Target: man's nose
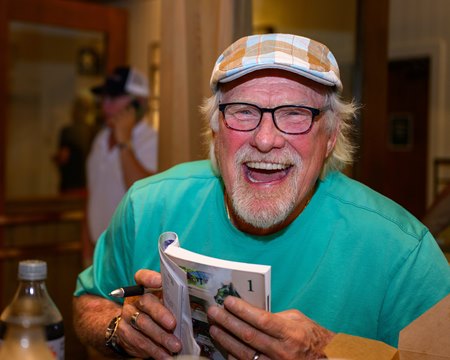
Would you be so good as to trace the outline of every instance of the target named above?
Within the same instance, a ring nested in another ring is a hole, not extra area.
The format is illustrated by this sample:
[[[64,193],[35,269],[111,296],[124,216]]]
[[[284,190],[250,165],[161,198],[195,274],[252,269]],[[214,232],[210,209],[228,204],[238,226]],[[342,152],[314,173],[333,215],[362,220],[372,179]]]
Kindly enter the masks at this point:
[[[279,131],[275,125],[273,118],[271,113],[265,112],[262,117],[261,121],[257,129],[255,129],[252,141],[252,145],[256,147],[259,151],[264,152],[268,152],[275,148],[279,148],[283,147],[285,143],[285,139],[283,133]]]

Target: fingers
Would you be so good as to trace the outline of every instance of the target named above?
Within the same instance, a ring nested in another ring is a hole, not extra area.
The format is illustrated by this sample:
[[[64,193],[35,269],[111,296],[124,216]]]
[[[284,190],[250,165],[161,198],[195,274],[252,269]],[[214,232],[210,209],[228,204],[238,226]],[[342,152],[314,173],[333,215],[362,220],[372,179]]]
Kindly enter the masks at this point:
[[[250,346],[243,343],[219,327],[214,325],[210,326],[210,333],[214,340],[218,341],[223,348],[226,349],[229,355],[229,359],[247,359],[251,360],[255,358],[255,354],[259,354],[259,352]],[[261,354],[258,358],[260,360],[266,359],[268,358]]]
[[[227,310],[253,327],[260,330],[274,338],[279,338],[286,326],[285,321],[271,313],[255,307],[240,299],[232,296],[230,296],[225,299],[224,305]]]
[[[115,115],[112,122],[114,130],[114,134],[117,142],[121,143],[124,142],[128,142],[131,138],[132,130],[136,122],[136,112],[134,108],[126,108]]]
[[[136,272],[134,277],[137,284],[143,285],[145,287],[152,288],[156,288],[161,287],[162,283],[162,281],[161,274],[157,272],[151,270],[141,269]]]
[[[155,359],[172,359],[170,352],[166,349],[158,344],[154,342],[141,332],[134,329],[128,324],[125,322],[121,322],[118,331],[118,337],[120,345],[122,346],[127,353],[133,356],[141,358],[147,358],[150,356]]]
[[[153,319],[153,321],[165,329],[169,331],[173,331],[176,326],[176,320],[174,316],[170,311],[170,310],[163,305],[159,298],[152,294],[148,294],[139,297],[135,304],[137,309],[144,312]]]
[[[123,334],[126,338],[122,341],[128,346],[126,349],[131,355],[145,358],[150,355],[156,359],[161,358],[172,353],[178,353],[181,349],[181,341],[171,333],[176,325],[175,319],[168,309],[164,307],[158,298],[150,293],[145,295],[132,298],[127,298],[122,310]]]
[[[169,333],[164,329],[157,324],[149,315],[143,312],[139,312],[134,326],[130,324],[132,327],[146,337],[152,340],[152,343],[155,345],[161,346],[166,349],[170,352],[175,353],[181,350],[181,345],[179,341],[173,334]]]
[[[271,337],[233,314],[225,309],[217,307],[210,307],[208,310],[208,315],[212,324],[210,328],[211,336],[224,348],[230,353],[240,359],[252,359],[256,351],[263,353],[270,353],[273,345],[277,339]]]
[[[133,126],[136,120],[136,112],[134,108],[130,107],[131,108],[126,108],[118,112],[111,116],[112,121],[115,127],[119,127],[129,128]]]
[[[237,298],[229,296],[224,302],[225,308],[213,307],[208,308],[208,315],[212,324],[210,330],[212,337],[229,352],[235,357],[245,359],[254,357],[257,351],[262,354],[257,359],[300,359],[319,358],[325,345],[331,340],[333,333],[315,323],[297,310],[289,310],[282,313],[273,314],[256,308]]]

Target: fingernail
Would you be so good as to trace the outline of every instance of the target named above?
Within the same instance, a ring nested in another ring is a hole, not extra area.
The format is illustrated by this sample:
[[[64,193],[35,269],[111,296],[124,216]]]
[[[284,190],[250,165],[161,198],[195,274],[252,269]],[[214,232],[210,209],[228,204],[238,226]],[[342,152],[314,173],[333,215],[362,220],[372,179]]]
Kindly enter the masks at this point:
[[[171,337],[168,341],[168,345],[167,343],[168,349],[172,352],[176,352],[180,351],[181,347],[181,344],[178,339]]]
[[[212,338],[215,339],[215,337],[217,333],[217,328],[214,326],[210,326],[210,327],[209,331]]]
[[[231,306],[233,306],[235,303],[235,297],[233,296],[227,296],[224,301],[225,303],[226,301],[226,305]]]
[[[218,314],[219,310],[217,306],[211,306],[208,310],[208,316],[212,318],[215,318]]]
[[[162,320],[161,320],[164,327],[168,329],[172,329],[175,325],[175,319],[170,315],[167,315],[163,316]]]

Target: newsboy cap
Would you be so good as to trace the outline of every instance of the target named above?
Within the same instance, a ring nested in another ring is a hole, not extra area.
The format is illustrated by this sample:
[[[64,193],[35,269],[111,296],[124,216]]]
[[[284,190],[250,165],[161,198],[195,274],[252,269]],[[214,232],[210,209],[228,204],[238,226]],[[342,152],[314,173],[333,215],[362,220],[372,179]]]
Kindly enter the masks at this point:
[[[220,55],[215,64],[210,81],[210,86],[214,94],[218,89],[218,84],[232,81],[254,71],[265,69],[279,69],[298,74],[326,86],[335,87],[340,92],[343,87],[340,79],[339,68],[335,57],[325,45],[305,37],[288,34],[262,34],[243,37],[232,44]]]

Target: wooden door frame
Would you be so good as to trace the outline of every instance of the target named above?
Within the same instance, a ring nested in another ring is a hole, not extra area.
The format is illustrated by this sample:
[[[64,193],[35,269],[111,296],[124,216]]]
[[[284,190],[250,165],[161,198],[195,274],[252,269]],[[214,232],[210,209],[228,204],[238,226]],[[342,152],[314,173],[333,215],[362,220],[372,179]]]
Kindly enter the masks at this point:
[[[384,158],[385,169],[384,174],[386,180],[383,186],[382,193],[404,207],[415,216],[420,219],[424,216],[427,206],[427,188],[430,184],[427,175],[429,144],[429,132],[431,119],[429,117],[430,103],[431,59],[427,56],[419,56],[408,59],[389,59],[388,64],[389,73],[388,90],[388,114],[386,128],[388,134],[385,146]]]
[[[378,155],[382,153],[382,148],[386,142],[386,135],[384,125],[387,120],[388,61],[388,34],[389,12],[389,0],[358,0],[357,23],[357,32],[355,82],[355,90],[356,99],[362,106],[358,119],[359,145],[359,152],[356,159],[354,169],[354,177],[358,180],[375,189],[381,188],[384,180],[383,175],[383,158]]]

